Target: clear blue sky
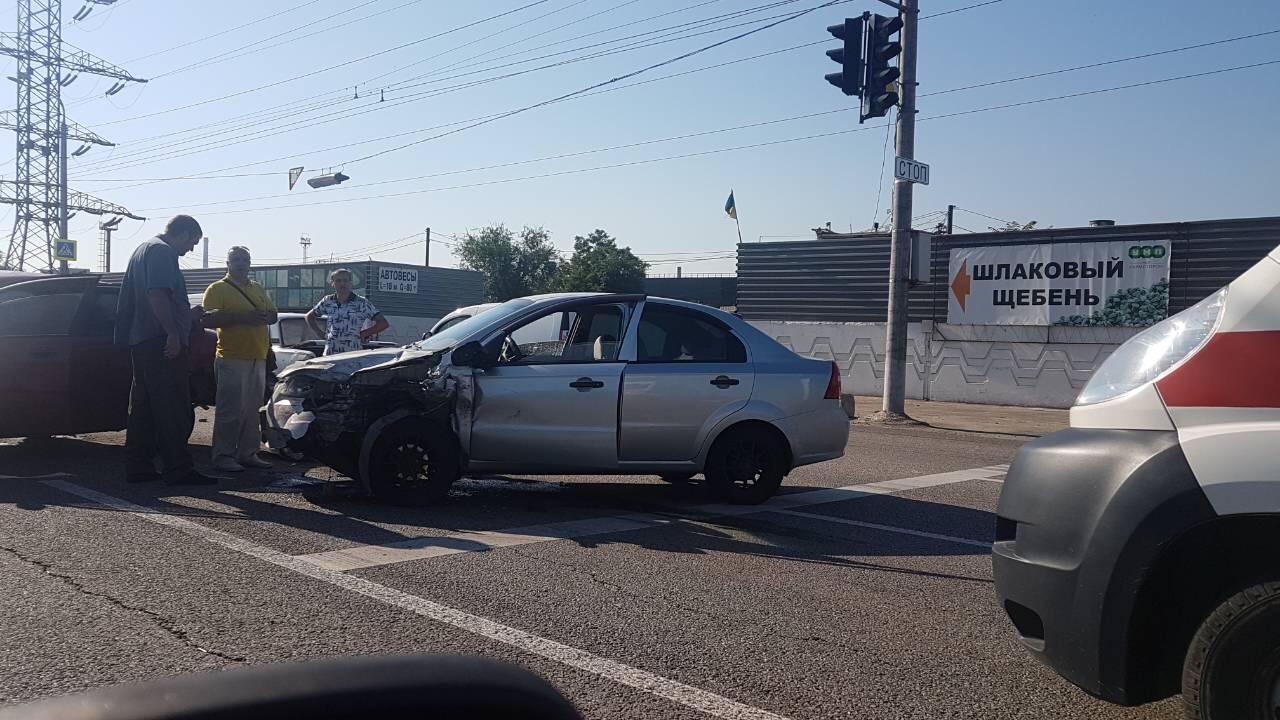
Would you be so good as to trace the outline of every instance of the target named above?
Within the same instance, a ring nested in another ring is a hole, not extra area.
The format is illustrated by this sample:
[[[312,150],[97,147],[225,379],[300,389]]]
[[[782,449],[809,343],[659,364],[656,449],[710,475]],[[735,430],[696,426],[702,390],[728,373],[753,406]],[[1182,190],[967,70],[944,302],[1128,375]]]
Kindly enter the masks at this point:
[[[153,115],[340,63],[518,7],[532,0],[445,3],[428,0],[223,0],[219,2],[124,0],[77,23],[70,20],[80,3],[66,2],[64,40],[154,80],[104,99],[109,82],[83,76],[64,91],[71,117],[119,144],[115,149],[96,148],[72,162],[72,185],[153,218],[145,224],[126,220],[117,236],[113,263],[118,269],[134,245],[183,208],[202,221],[216,255],[232,244],[249,245],[259,258],[299,258],[299,235],[311,235],[313,256],[343,255],[432,228],[438,237],[493,223],[546,226],[558,248],[571,248],[573,236],[602,227],[652,261],[731,252],[738,235],[721,208],[731,187],[736,191],[744,240],[768,236],[812,237],[808,229],[829,221],[835,229],[862,229],[884,218],[891,190],[881,178],[885,131],[874,128],[839,136],[563,176],[352,202],[260,209],[439,188],[650,159],[857,128],[857,112],[848,112],[602,153],[376,186],[374,182],[456,171],[854,107],[821,77],[837,67],[822,54],[835,42],[542,108],[361,162],[349,162],[440,130],[336,150],[318,150],[509,110],[574,91],[750,29],[760,22],[397,104],[407,95],[525,68],[493,69],[408,90],[390,86],[381,105],[373,102],[382,87],[465,60],[439,78],[763,5],[767,0],[550,0],[516,14],[304,79],[183,110]],[[1099,217],[1130,223],[1276,214],[1280,64],[1119,92],[930,121],[930,116],[1279,59],[1280,35],[997,86],[927,97],[940,90],[1280,28],[1280,5],[1272,0],[1220,3],[1007,0],[920,22],[918,158],[932,165],[932,184],[916,192],[916,216],[953,204],[998,217],[1068,228]],[[865,10],[888,11],[874,0],[832,6],[634,79],[640,80],[821,40],[828,25]],[[352,180],[335,189],[287,188],[288,167],[342,166]],[[286,158],[223,173],[275,173],[269,176],[159,182],[131,188],[110,180],[200,175],[276,157]],[[202,60],[357,6],[352,11],[267,42],[289,43],[218,63]],[[83,215],[71,220],[84,267],[96,266],[96,219]],[[517,52],[669,11],[666,17],[525,54]],[[819,0],[800,0],[713,27],[815,7]],[[732,272],[733,259],[682,263],[685,272]],[[969,5],[979,0],[920,0],[924,16]],[[421,261],[421,244],[377,253],[382,260]],[[978,231],[995,222],[960,211],[957,224]],[[298,9],[223,36],[213,34],[302,4]],[[275,106],[273,114],[190,130]],[[433,264],[457,265],[445,247],[434,247]],[[523,38],[596,13],[600,15],[533,39]],[[380,12],[378,16],[299,40],[295,38]],[[162,142],[169,159],[144,163]],[[241,141],[204,152],[194,146]],[[291,130],[256,140],[251,132]],[[183,49],[144,57],[191,40]],[[510,26],[511,31],[460,47]],[[416,66],[370,81],[414,61]],[[11,155],[0,173],[12,177]],[[666,262],[651,272],[675,272]]]

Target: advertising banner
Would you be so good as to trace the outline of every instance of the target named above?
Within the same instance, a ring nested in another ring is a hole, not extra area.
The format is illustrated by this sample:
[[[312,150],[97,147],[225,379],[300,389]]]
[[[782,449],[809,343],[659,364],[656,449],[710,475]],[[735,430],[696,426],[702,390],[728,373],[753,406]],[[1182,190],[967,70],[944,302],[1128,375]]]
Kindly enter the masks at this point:
[[[414,269],[381,266],[378,270],[378,290],[386,292],[413,294],[418,294],[418,271]]]
[[[1156,240],[975,247],[950,250],[948,293],[948,323],[956,324],[1147,326],[1167,316],[1170,240]]]

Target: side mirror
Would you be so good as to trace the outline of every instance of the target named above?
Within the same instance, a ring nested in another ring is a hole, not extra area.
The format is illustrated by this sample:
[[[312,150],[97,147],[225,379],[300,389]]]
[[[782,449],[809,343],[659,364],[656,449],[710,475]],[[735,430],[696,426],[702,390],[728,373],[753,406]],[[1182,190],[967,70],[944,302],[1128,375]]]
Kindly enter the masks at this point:
[[[428,331],[424,332],[421,337],[421,340],[425,340],[429,338],[432,334],[432,332],[428,330]]]
[[[485,364],[486,354],[482,345],[477,341],[469,341],[455,348],[452,352],[450,360],[451,364],[457,367],[483,367]]]

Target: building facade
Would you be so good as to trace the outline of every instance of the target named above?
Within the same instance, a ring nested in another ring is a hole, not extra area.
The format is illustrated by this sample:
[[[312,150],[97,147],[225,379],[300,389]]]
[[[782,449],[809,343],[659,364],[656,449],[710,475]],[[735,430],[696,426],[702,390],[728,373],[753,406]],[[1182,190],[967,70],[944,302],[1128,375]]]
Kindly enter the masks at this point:
[[[379,339],[405,343],[418,339],[440,318],[457,308],[483,302],[483,272],[373,261],[362,262],[259,266],[253,267],[252,276],[270,295],[281,312],[306,312],[332,290],[328,278],[334,270],[342,268],[352,271],[355,292],[366,297],[382,311],[392,326]],[[209,285],[225,276],[224,268],[184,270],[190,295],[201,295]],[[103,282],[117,284],[123,279],[123,273],[105,274]]]

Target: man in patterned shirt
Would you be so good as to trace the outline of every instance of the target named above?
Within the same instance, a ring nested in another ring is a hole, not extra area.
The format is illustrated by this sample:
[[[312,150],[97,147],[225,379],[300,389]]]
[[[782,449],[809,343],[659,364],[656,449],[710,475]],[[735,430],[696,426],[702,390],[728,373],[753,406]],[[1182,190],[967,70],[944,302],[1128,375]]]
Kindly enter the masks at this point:
[[[329,276],[336,293],[324,297],[305,315],[306,323],[318,334],[326,334],[325,356],[363,349],[363,343],[389,328],[389,323],[380,311],[367,299],[352,292],[353,278],[351,271],[347,269],[337,269]],[[323,316],[327,323],[327,330],[322,330],[316,320]]]

